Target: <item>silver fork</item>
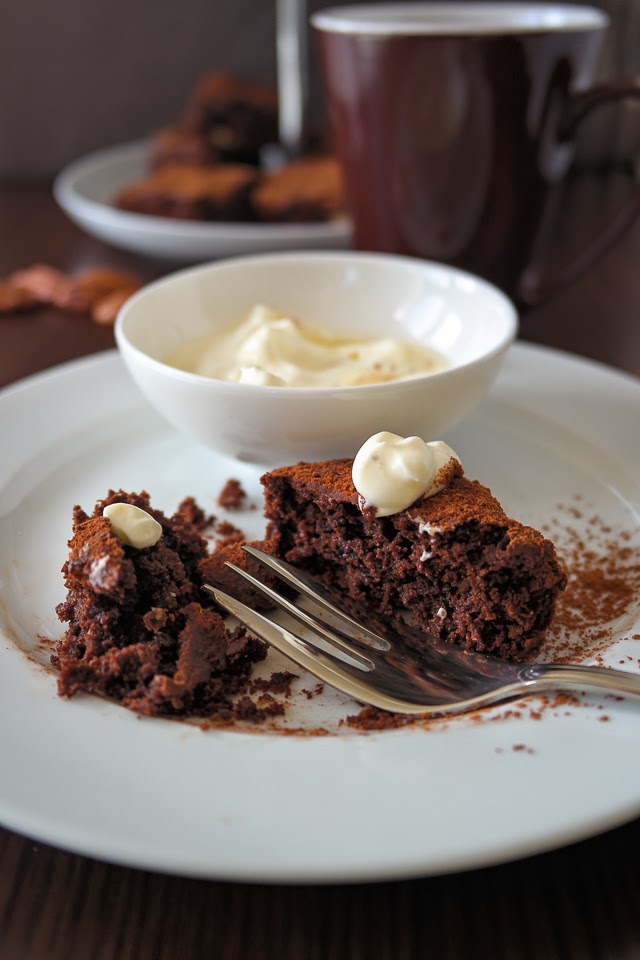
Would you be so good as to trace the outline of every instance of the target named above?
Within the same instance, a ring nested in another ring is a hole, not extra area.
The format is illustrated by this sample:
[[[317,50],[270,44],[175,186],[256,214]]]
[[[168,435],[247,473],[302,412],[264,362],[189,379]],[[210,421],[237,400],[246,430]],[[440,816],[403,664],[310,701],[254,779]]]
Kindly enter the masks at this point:
[[[443,714],[461,712],[532,694],[560,690],[605,690],[612,694],[640,696],[640,676],[618,670],[580,665],[544,663],[513,664],[458,649],[399,621],[393,623],[368,611],[353,617],[343,609],[344,599],[300,570],[247,544],[244,550],[299,594],[295,603],[244,570],[227,561],[226,565],[284,612],[286,622],[279,622],[257,611],[215,587],[206,585],[220,604],[259,637],[324,682],[363,703],[401,714]],[[375,629],[362,623],[363,616]],[[293,629],[293,621],[304,629]]]

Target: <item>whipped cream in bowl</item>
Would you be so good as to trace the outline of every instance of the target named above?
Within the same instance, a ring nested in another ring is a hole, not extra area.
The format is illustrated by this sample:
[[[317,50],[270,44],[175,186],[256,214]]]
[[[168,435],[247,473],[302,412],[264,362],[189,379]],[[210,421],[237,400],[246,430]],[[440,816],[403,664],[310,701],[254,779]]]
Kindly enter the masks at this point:
[[[124,362],[146,398],[166,420],[191,439],[222,454],[266,467],[352,455],[366,439],[382,429],[403,436],[441,436],[473,410],[490,388],[517,330],[516,309],[494,286],[454,268],[401,256],[346,251],[285,253],[224,260],[178,272],[146,286],[123,306],[116,323],[116,340]]]
[[[345,387],[384,383],[437,372],[446,368],[448,364],[445,355],[414,340],[395,336],[373,337],[338,335],[326,329],[308,324],[298,317],[290,316],[260,303],[253,307],[246,317],[224,329],[186,342],[168,357],[167,362],[178,368],[212,378],[256,385],[300,387]]]

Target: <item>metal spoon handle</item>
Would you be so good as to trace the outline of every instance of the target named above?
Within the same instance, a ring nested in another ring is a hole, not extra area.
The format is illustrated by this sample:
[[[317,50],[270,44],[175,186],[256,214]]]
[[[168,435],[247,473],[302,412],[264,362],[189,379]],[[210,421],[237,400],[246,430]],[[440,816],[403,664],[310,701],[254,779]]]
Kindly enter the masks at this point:
[[[279,105],[279,134],[280,142],[290,157],[299,156],[302,151],[305,128],[308,94],[308,36],[306,0],[276,0],[277,33],[276,38],[277,74]]]

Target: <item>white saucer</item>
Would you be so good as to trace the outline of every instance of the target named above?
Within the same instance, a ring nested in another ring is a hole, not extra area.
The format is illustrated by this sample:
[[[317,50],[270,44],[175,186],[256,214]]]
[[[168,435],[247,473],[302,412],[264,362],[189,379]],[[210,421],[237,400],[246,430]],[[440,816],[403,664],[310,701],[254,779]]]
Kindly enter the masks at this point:
[[[102,150],[72,163],[59,174],[54,183],[54,196],[61,207],[74,222],[92,236],[123,249],[180,263],[192,263],[220,257],[281,250],[322,249],[349,248],[351,236],[350,224],[346,218],[324,223],[282,224],[197,222],[177,220],[127,212],[113,206],[113,199],[119,190],[145,175],[149,144],[143,141]]]

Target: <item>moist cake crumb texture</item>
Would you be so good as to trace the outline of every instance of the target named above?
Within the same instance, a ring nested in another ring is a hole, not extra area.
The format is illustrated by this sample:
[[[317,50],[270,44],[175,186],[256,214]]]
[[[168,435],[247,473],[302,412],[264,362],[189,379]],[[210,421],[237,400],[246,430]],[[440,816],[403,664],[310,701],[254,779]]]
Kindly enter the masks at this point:
[[[283,712],[283,705],[271,699],[257,705],[248,694],[252,665],[266,657],[266,646],[241,629],[229,632],[219,611],[204,589],[201,565],[207,554],[207,546],[198,529],[204,515],[189,497],[172,518],[151,507],[147,493],[110,492],[90,516],[75,506],[69,557],[62,568],[68,597],[57,607],[58,619],[67,624],[65,636],[58,642],[53,660],[59,671],[58,688],[61,695],[70,697],[82,690],[108,697],[141,714],[163,716],[207,716],[229,721],[236,719],[260,720]],[[131,503],[150,513],[163,527],[163,535],[156,545],[139,550],[122,544],[101,512],[107,504],[117,502]]]
[[[438,495],[421,499],[407,509],[390,517],[377,518],[374,511],[361,512],[351,477],[352,459],[346,459],[277,469],[263,476],[270,550],[358,601],[365,602],[384,615],[399,615],[406,610],[419,628],[465,648],[511,660],[534,659],[553,616],[557,596],[567,581],[552,543],[537,531],[510,519],[486,487],[459,475]]]

